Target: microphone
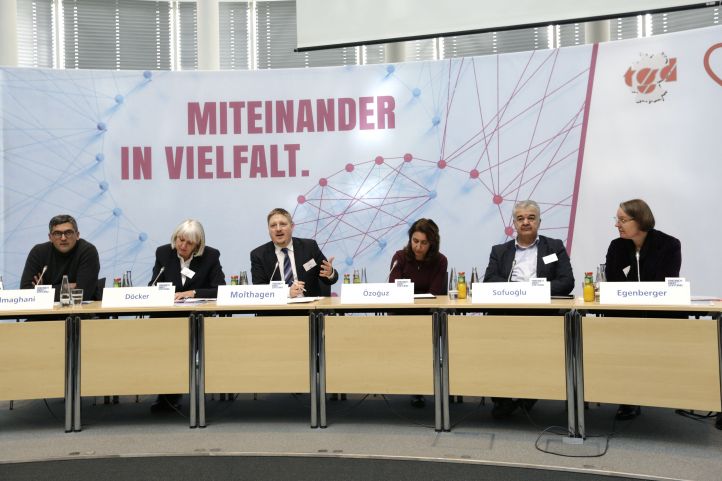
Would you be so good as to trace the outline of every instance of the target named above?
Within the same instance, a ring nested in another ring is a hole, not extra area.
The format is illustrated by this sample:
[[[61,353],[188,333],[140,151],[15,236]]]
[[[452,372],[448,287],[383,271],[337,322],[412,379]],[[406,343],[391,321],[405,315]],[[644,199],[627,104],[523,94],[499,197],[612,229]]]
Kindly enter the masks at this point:
[[[511,267],[510,272],[508,276],[507,282],[511,282],[512,274],[517,262],[516,259],[514,259]]]
[[[636,259],[637,271],[638,282],[641,282],[640,262],[640,255],[639,251],[636,251],[635,254]]]
[[[387,276],[386,282],[388,283],[390,278],[391,273],[394,269],[398,263],[398,261],[399,260],[395,259],[391,267]]]
[[[45,265],[42,270],[35,285],[41,285],[42,279],[44,275],[48,268],[48,267],[49,266]]]
[[[272,280],[273,280],[273,275],[274,277],[275,273],[279,266],[279,262],[277,261],[275,264],[274,268],[271,275],[269,279],[269,285]]]
[[[151,284],[151,286],[155,286],[159,278],[164,271],[166,267],[162,266],[157,275]]]

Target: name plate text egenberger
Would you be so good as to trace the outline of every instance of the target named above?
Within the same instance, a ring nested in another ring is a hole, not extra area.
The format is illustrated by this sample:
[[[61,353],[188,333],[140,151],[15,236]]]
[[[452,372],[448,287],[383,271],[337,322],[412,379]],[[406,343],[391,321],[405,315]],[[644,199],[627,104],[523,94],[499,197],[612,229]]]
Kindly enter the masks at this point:
[[[350,303],[365,304],[402,303],[414,304],[414,284],[407,279],[399,279],[394,283],[375,283],[353,284],[342,284],[340,300],[342,304],[352,304]]]
[[[54,301],[55,289],[48,285],[39,285],[34,289],[0,290],[0,311],[23,310],[35,310],[52,309]]]
[[[504,282],[472,283],[471,303],[496,304],[500,304],[504,303],[513,304],[530,304],[551,303],[550,284],[545,278],[533,278],[525,282]]]
[[[690,283],[683,278],[668,278],[663,282],[600,282],[600,304],[613,304],[628,305],[635,304],[658,305],[691,305]]]
[[[279,305],[288,303],[288,286],[282,281],[274,281],[270,284],[248,285],[227,285],[219,286],[217,296],[216,305],[221,306],[250,305]]]
[[[155,286],[143,287],[124,287],[104,288],[103,292],[102,307],[106,308],[141,307],[168,307],[174,305],[175,295],[175,287],[166,282]]]

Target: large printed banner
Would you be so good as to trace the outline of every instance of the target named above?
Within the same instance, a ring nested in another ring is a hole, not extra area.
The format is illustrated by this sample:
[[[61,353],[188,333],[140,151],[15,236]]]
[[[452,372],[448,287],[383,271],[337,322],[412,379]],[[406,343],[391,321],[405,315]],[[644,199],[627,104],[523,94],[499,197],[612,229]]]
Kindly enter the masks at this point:
[[[491,246],[513,237],[511,210],[516,201],[531,198],[542,206],[541,234],[563,239],[570,249],[578,278],[603,260],[607,244],[616,236],[610,221],[619,201],[638,196],[648,199],[658,217],[659,228],[683,240],[683,273],[694,283],[708,282],[706,263],[694,264],[694,257],[705,254],[687,247],[704,225],[719,235],[718,225],[704,223],[705,185],[711,175],[720,181],[719,148],[705,143],[715,124],[719,132],[721,99],[722,49],[704,53],[722,38],[722,29],[716,28],[652,39],[454,60],[352,67],[240,72],[163,72],[0,69],[0,122],[2,126],[2,271],[7,287],[16,287],[31,245],[47,240],[47,220],[61,212],[76,216],[82,236],[99,247],[102,277],[113,278],[130,269],[137,284],[149,281],[156,247],[168,242],[175,225],[189,217],[203,222],[208,244],[219,249],[226,276],[250,269],[249,250],[269,240],[265,216],[273,207],[284,207],[294,214],[295,236],[315,238],[341,274],[366,267],[369,282],[386,280],[392,254],[406,244],[408,226],[419,217],[431,217],[441,226],[442,250],[456,270],[485,269]],[[686,182],[658,166],[665,159],[685,176]],[[696,208],[680,218],[676,209],[690,200]],[[657,148],[664,154],[661,159],[641,154]],[[696,225],[694,237],[685,226]],[[645,136],[629,135],[644,128]],[[718,285],[704,292],[721,292]]]

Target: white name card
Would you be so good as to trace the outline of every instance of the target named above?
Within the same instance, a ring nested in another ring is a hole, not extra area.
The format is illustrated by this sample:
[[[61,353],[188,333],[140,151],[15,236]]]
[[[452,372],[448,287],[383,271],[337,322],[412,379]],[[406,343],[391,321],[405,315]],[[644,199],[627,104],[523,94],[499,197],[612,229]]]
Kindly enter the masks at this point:
[[[533,278],[526,282],[504,282],[472,283],[472,303],[497,304],[507,303],[510,304],[530,304],[551,303],[550,284],[545,278]]]
[[[126,287],[104,288],[103,292],[102,307],[106,308],[143,307],[168,307],[174,305],[175,293],[175,286],[165,284],[146,287]]]
[[[375,283],[353,284],[342,284],[340,300],[342,304],[356,303],[361,304],[403,303],[414,304],[414,284],[408,279],[399,279],[394,283]]]
[[[635,304],[658,305],[691,305],[690,283],[683,278],[668,278],[663,282],[600,282],[600,304],[615,304],[626,305]]]
[[[216,305],[221,306],[250,305],[279,305],[288,303],[288,286],[282,281],[272,281],[271,284],[249,285],[227,285],[219,286],[217,296]]]
[[[5,290],[0,290],[0,311],[21,310],[32,310],[51,309],[53,308],[55,289],[48,285],[40,285],[33,289]]]

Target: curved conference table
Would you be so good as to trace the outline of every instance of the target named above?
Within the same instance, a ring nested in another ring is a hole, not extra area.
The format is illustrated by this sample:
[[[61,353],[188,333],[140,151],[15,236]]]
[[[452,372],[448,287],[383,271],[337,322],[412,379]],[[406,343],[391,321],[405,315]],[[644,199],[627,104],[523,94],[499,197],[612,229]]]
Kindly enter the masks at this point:
[[[212,301],[161,308],[102,308],[99,302],[49,310],[1,311],[0,317],[27,321],[0,323],[0,400],[65,397],[65,432],[81,431],[81,396],[183,393],[190,395],[190,427],[205,427],[205,393],[309,393],[311,400],[310,427],[327,427],[326,393],[423,394],[435,397],[435,430],[450,430],[449,395],[490,396],[557,400],[567,402],[569,437],[585,438],[584,401],[715,411],[722,411],[720,374],[722,370],[721,301],[672,306],[587,304],[580,299],[556,300],[546,304],[479,304],[439,296],[432,299],[418,299],[412,304],[343,304],[337,296],[307,303],[267,306],[218,306]]]

